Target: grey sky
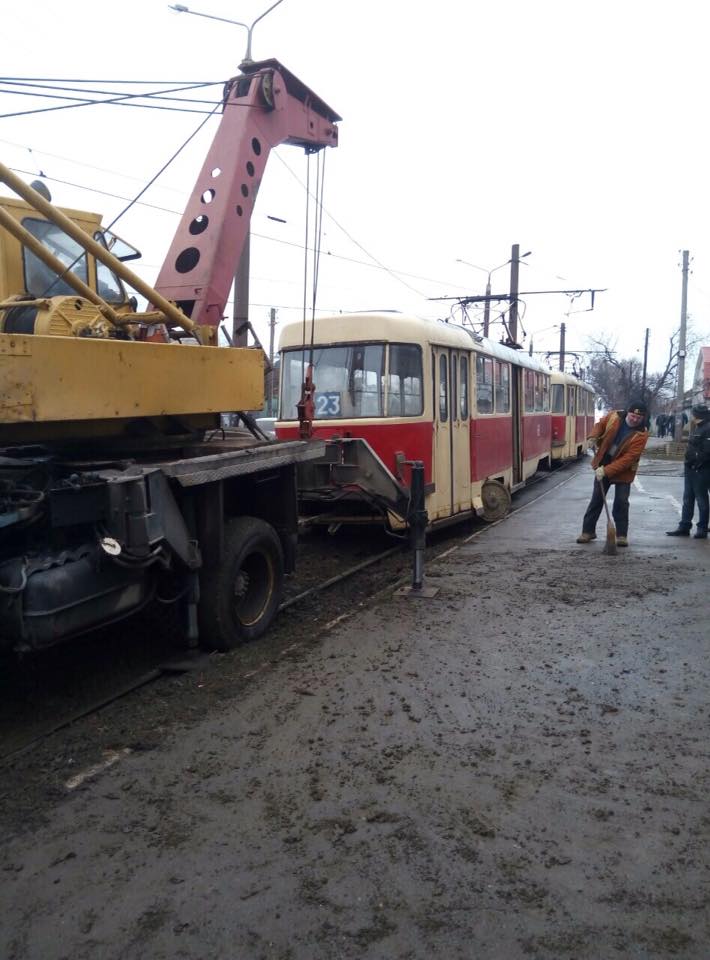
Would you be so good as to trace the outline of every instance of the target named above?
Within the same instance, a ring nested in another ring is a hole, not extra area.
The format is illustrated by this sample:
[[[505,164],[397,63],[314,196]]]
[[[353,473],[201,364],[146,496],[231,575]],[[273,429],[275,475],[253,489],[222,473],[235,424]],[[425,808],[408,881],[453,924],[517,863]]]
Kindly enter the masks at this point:
[[[710,251],[705,122],[707,18],[704,3],[626,0],[471,3],[411,0],[286,0],[255,29],[254,57],[276,57],[342,115],[340,146],[327,157],[325,206],[337,223],[326,217],[318,304],[329,309],[390,308],[443,317],[448,309],[426,298],[484,291],[486,273],[457,263],[457,257],[489,269],[507,260],[513,241],[532,252],[521,272],[521,289],[603,286],[594,313],[571,313],[566,297],[529,297],[522,322],[537,349],[556,349],[560,320],[568,321],[568,348],[585,348],[587,333],[613,333],[626,354],[643,348],[644,329],[651,327],[651,367],[661,365],[668,335],[678,324],[681,279],[679,249],[689,248],[693,259],[688,306],[699,332],[710,341]],[[4,49],[5,76],[100,78],[119,82],[133,79],[222,80],[236,73],[246,40],[242,29],[170,11],[163,0],[30,1],[5,6],[3,35],[18,38]],[[1,120],[0,155],[9,166],[132,197],[198,125],[199,115],[106,106],[94,106]],[[267,167],[253,220],[252,319],[263,335],[270,305],[279,306],[279,320],[298,318],[302,301],[305,157],[294,148],[282,147]],[[115,228],[144,251],[143,276],[153,280],[178,222],[176,214],[142,207],[132,210]],[[213,121],[143,200],[178,212],[184,207],[215,127]],[[106,223],[125,205],[117,199],[50,182],[56,203],[103,212]],[[192,9],[249,22],[269,5],[261,0],[190,0]],[[46,105],[33,98],[0,93],[0,114]],[[495,274],[494,292],[508,289],[506,267]],[[371,257],[400,274],[398,279],[374,264]],[[286,219],[286,225],[267,220],[268,213]]]

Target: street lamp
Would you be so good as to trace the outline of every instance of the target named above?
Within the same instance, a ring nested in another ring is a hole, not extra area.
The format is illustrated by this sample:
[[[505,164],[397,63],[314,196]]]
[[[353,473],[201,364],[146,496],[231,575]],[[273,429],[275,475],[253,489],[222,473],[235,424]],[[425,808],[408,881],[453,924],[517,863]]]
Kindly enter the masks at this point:
[[[255,25],[284,0],[277,0],[273,4],[249,25],[243,22],[195,11],[182,4],[168,4],[169,8],[179,13],[186,13],[204,18],[232,24],[244,27],[247,31],[248,36],[247,41],[247,47],[243,63],[248,63],[252,61],[251,49],[252,39],[252,33]]]
[[[486,294],[486,298],[484,302],[483,336],[487,338],[489,333],[490,315],[491,283],[492,273],[512,263],[512,259],[507,260],[503,263],[493,268],[489,269],[482,267],[459,258],[455,262],[464,264],[487,273]],[[532,250],[527,252],[517,259],[520,261],[525,257],[531,256]]]

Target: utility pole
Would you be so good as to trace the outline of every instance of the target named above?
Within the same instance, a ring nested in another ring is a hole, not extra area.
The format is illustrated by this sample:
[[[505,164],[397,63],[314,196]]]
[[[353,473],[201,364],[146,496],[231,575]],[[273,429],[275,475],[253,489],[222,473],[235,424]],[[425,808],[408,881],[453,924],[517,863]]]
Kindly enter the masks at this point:
[[[512,245],[511,258],[510,291],[509,328],[509,334],[511,342],[511,346],[517,347],[517,330],[518,310],[517,303],[519,283],[519,244]]]
[[[689,265],[689,250],[682,250],[682,291],[677,373],[677,387],[676,402],[677,410],[674,440],[679,443],[682,438],[682,416],[684,400],[686,342],[687,314],[687,292]]]
[[[648,351],[650,330],[646,327],[645,335],[644,354],[641,393],[642,391],[642,400],[646,402],[646,390],[647,368]]]
[[[483,334],[486,339],[489,335],[490,313],[491,282],[491,274],[489,271],[488,275],[486,289],[486,298],[484,302]]]
[[[273,366],[274,358],[274,345],[276,318],[276,309],[272,307],[270,310],[270,329],[269,352],[269,357],[270,367],[267,380],[268,384],[267,413],[269,417],[273,416],[273,384],[274,370]]]
[[[561,322],[560,327],[560,340],[559,363],[559,370],[564,373],[565,363],[565,348],[566,326],[565,322]]]

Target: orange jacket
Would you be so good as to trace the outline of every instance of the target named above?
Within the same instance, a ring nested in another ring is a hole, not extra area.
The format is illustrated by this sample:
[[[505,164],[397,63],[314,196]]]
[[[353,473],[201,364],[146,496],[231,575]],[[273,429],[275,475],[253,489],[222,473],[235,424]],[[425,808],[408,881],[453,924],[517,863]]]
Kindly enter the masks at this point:
[[[644,427],[633,431],[625,437],[610,463],[605,465],[605,472],[610,482],[628,483],[633,482],[640,460],[648,439],[648,429]],[[596,451],[592,461],[592,467],[596,468],[601,465],[625,417],[625,411],[612,411],[596,423],[588,439],[595,441]]]

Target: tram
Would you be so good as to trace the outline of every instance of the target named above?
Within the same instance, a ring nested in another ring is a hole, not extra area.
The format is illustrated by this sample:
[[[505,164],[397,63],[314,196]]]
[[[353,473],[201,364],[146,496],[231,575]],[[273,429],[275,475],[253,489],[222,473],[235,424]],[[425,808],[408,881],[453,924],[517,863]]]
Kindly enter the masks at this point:
[[[589,448],[588,438],[594,425],[594,392],[592,387],[570,374],[554,371],[551,376],[551,459],[553,464],[583,456]]]
[[[396,530],[406,525],[412,460],[424,464],[426,508],[431,525],[438,525],[476,514],[493,521],[509,512],[511,493],[521,486],[540,468],[552,466],[551,371],[524,353],[484,339],[459,326],[389,312],[328,316],[308,324],[304,351],[304,326],[298,322],[283,326],[280,342],[280,413],[275,428],[278,439],[293,439],[298,435],[297,406],[307,365],[312,366],[315,395],[314,435],[329,442],[325,457],[299,469],[299,499],[302,513],[325,515],[332,522],[370,521],[378,517]]]

